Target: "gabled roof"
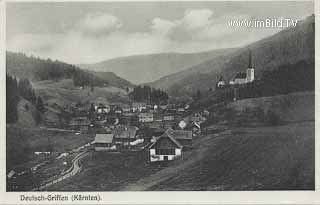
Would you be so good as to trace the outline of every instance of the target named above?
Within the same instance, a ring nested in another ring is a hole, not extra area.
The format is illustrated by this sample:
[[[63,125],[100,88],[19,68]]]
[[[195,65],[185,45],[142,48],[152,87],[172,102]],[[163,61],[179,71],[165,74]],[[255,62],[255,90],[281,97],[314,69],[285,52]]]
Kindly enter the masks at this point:
[[[135,138],[137,129],[135,128],[137,127],[130,126],[129,127],[125,127],[125,128],[122,127],[114,129],[113,133],[115,138]]]
[[[149,147],[149,149],[153,147],[160,139],[165,138],[169,138],[169,140],[171,140],[178,148],[182,148],[183,147],[169,132],[168,134],[168,130],[162,134],[156,141],[157,142],[152,143]]]
[[[112,134],[96,134],[95,138],[94,143],[112,143],[114,135]]]

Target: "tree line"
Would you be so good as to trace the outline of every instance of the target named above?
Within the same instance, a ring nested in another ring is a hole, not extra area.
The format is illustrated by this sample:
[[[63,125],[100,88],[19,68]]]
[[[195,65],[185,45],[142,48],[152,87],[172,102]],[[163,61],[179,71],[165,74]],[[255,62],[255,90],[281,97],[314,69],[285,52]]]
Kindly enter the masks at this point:
[[[35,81],[52,80],[57,81],[63,79],[72,79],[75,86],[99,86],[101,87],[106,85],[109,83],[107,81],[87,71],[82,70],[76,66],[62,62],[56,60],[54,61],[49,58],[45,60],[37,57],[31,56],[29,57],[22,53],[15,53],[7,52],[7,69],[12,75],[27,78]]]
[[[142,102],[154,103],[156,104],[167,103],[167,102],[169,98],[168,94],[166,92],[159,89],[152,88],[149,86],[136,86],[133,90],[133,91],[129,93],[129,96],[132,100]]]
[[[45,109],[42,98],[39,96],[37,97],[33,88],[29,80],[27,79],[18,79],[7,74],[6,75],[6,122],[9,123],[13,123],[17,122],[18,118],[18,104],[21,99],[22,98],[28,101],[33,105],[36,107],[37,111],[35,118],[36,122],[39,123],[41,119],[40,114],[41,113],[45,112]],[[29,109],[27,105],[26,109]]]

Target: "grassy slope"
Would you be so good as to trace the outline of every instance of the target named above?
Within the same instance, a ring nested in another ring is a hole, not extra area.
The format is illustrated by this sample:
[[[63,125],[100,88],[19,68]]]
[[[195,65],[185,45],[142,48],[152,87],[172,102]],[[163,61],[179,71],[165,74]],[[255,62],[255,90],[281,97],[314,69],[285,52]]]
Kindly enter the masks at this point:
[[[57,131],[49,131],[44,129],[34,128],[22,128],[19,126],[12,126],[7,125],[6,132],[7,166],[7,170],[8,170],[15,166],[22,165],[31,161],[37,157],[33,153],[37,151],[48,151],[49,141],[53,147],[53,151],[58,152],[64,152],[76,148],[89,142],[93,140],[94,136],[84,135],[76,135],[73,133]]]
[[[101,97],[106,98],[110,102],[124,102],[128,101],[127,93],[124,89],[113,87],[107,87],[103,88],[95,87],[93,92],[91,92],[90,88],[86,87],[85,89],[80,89],[79,87],[75,87],[70,79],[65,79],[67,80],[62,80],[57,82],[53,81],[42,81],[33,83],[36,93],[43,97],[44,101],[50,104],[55,102],[61,105],[64,105],[72,103],[81,101],[82,102],[87,102],[94,101],[96,98]]]
[[[302,121],[314,121],[315,117],[314,108],[315,110],[315,97],[314,92],[310,91],[311,92],[299,92],[293,93],[286,95],[281,95],[277,96],[256,98],[250,99],[246,99],[234,102],[228,106],[239,112],[243,112],[247,109],[252,110],[256,108],[260,108],[266,112],[270,110],[279,115],[281,121],[289,122]]]

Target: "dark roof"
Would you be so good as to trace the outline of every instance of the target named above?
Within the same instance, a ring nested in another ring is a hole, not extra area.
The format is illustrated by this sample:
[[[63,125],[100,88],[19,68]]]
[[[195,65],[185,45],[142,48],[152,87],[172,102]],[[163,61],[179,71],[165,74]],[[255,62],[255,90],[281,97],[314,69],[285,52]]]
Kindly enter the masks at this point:
[[[239,73],[238,72],[234,78],[235,79],[245,79],[246,77],[246,73],[242,72]]]
[[[192,139],[192,131],[182,130],[175,130],[169,129],[168,128],[167,133],[173,137],[178,140],[181,139]]]
[[[87,126],[91,124],[89,123],[91,123],[89,119],[85,117],[79,117],[71,119],[70,123],[68,124],[71,126]]]
[[[183,147],[169,132],[168,134],[168,130],[162,134],[156,141],[157,142],[152,143],[149,147],[149,149],[151,148],[156,144],[157,144],[158,141],[163,138],[167,138],[173,142],[178,148],[182,148]]]
[[[135,138],[137,129],[135,128],[137,127],[130,126],[128,127],[122,127],[114,129],[113,133],[115,138]]]

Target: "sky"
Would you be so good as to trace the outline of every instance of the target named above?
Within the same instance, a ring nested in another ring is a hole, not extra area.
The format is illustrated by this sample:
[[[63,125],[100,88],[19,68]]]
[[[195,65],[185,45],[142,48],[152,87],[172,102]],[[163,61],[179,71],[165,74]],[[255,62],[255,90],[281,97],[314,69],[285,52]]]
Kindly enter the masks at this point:
[[[299,2],[295,1],[289,2],[212,2],[192,2],[187,2],[11,2],[7,3],[6,16],[6,27],[7,50],[17,52],[23,52],[29,55],[61,60],[71,64],[93,63],[114,58],[133,55],[157,53],[175,52],[184,53],[198,52],[223,48],[239,47],[261,39],[280,31],[282,28],[237,28],[228,26],[228,21],[233,20],[256,19],[279,19],[283,18],[302,19],[314,13],[313,2],[309,1]]]

